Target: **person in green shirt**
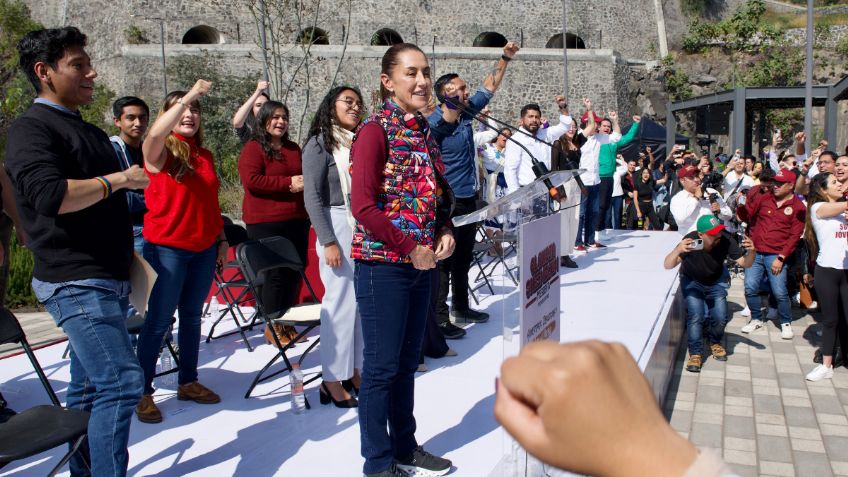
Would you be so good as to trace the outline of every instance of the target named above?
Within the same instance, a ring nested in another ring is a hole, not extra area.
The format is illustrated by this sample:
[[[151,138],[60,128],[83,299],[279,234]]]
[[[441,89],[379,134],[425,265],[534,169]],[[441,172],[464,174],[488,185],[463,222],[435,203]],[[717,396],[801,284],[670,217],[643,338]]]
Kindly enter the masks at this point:
[[[600,209],[598,218],[596,231],[601,232],[606,229],[606,218],[610,210],[611,201],[614,181],[614,175],[616,168],[616,157],[619,148],[628,144],[634,140],[639,129],[641,118],[637,115],[632,116],[633,124],[629,131],[617,141],[600,145],[599,160],[599,174],[601,182],[600,199]],[[620,133],[620,129],[617,115],[610,114],[610,120],[612,121],[613,131]]]

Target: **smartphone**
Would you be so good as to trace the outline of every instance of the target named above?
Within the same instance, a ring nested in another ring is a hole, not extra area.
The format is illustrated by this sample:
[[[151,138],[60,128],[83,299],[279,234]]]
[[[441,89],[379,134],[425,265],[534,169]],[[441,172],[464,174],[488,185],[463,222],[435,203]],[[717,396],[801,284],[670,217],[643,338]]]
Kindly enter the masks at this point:
[[[704,243],[702,239],[694,239],[691,245],[690,246],[690,250],[703,250],[704,246]]]

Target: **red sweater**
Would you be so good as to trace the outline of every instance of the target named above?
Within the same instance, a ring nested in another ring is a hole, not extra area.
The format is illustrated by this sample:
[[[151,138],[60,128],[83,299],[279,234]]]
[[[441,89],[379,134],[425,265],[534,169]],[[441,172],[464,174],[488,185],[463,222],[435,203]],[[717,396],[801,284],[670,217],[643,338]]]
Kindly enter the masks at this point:
[[[191,138],[187,139],[174,135],[191,146],[191,164],[195,169],[193,173],[187,173],[179,183],[166,172],[153,173],[146,171],[151,183],[145,191],[145,200],[148,210],[144,218],[143,234],[145,239],[154,244],[178,248],[195,252],[203,251],[215,243],[223,227],[223,222],[218,200],[219,181],[215,171],[212,152],[196,146]],[[174,157],[169,157],[167,161],[174,161]]]
[[[302,175],[301,149],[295,143],[288,141],[284,143],[277,156],[272,159],[268,158],[257,141],[251,140],[243,146],[238,165],[239,175],[245,191],[243,202],[243,219],[246,224],[277,222],[308,218],[304,203],[303,192],[291,193],[290,188],[293,176]]]
[[[778,208],[774,194],[770,192],[764,192],[752,190],[747,196],[745,206],[737,208],[737,214],[741,220],[748,222],[750,226],[750,236],[758,253],[780,254],[787,258],[791,255],[801,237],[805,224],[806,208],[801,200],[794,194]]]

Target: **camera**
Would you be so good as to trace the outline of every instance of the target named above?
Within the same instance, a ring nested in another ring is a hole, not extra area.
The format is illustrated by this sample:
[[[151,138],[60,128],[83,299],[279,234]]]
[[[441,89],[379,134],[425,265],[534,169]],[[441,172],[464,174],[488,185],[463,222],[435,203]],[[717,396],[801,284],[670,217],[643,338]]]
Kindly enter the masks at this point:
[[[705,175],[701,180],[701,184],[703,189],[711,188],[717,191],[721,192],[723,185],[724,180],[724,176],[720,173],[716,172],[712,172]]]

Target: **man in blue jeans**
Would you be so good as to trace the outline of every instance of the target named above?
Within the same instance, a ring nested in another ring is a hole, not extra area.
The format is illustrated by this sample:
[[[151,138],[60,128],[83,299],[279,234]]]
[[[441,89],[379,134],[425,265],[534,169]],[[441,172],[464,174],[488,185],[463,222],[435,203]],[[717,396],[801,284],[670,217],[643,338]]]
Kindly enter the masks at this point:
[[[743,240],[741,246],[726,232],[720,220],[715,215],[710,214],[699,217],[695,231],[688,233],[682,240],[665,258],[664,267],[669,270],[680,264],[680,284],[687,307],[687,328],[689,359],[686,366],[687,371],[699,372],[703,362],[703,335],[705,326],[712,356],[717,360],[726,361],[726,351],[721,344],[727,319],[727,290],[729,286],[729,275],[724,261],[729,257],[745,268],[750,267],[754,260],[755,254],[753,242],[746,236]],[[705,307],[710,315],[705,317]]]
[[[752,188],[736,210],[740,220],[748,223],[757,252],[754,264],[745,274],[744,282],[746,299],[751,315],[751,321],[740,330],[744,333],[750,333],[764,326],[760,304],[759,291],[764,276],[768,277],[772,295],[777,304],[782,339],[792,339],[794,335],[791,325],[791,304],[787,286],[787,268],[783,263],[795,250],[805,226],[806,207],[802,201],[794,192],[796,177],[792,171],[781,169],[774,177],[773,182],[766,186]]]
[[[88,445],[75,454],[70,463],[71,476],[122,476],[126,474],[128,461],[127,445],[132,412],[142,393],[142,372],[131,347],[125,324],[128,302],[130,265],[132,258],[132,226],[123,189],[145,189],[148,181],[143,169],[134,165],[121,172],[107,135],[97,127],[83,121],[78,108],[91,102],[96,73],[85,50],[86,36],[74,27],[31,31],[17,45],[21,68],[38,93],[34,103],[10,128],[5,165],[13,185],[20,215],[34,258],[32,286],[37,297],[68,337],[70,344],[70,381],[66,395],[67,407],[89,411]]]

